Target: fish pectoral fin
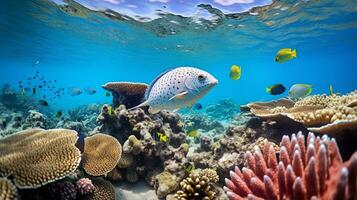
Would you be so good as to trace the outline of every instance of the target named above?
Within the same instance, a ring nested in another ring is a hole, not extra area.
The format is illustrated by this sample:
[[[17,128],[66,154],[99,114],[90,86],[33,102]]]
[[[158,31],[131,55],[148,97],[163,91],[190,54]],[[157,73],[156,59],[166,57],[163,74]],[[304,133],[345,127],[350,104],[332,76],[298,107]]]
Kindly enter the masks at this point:
[[[186,91],[179,93],[175,95],[169,99],[170,101],[174,99],[184,99],[185,97],[188,93],[189,92]]]
[[[157,113],[160,112],[160,109],[157,109],[153,107],[149,107],[148,111],[150,112],[148,113],[155,114]]]

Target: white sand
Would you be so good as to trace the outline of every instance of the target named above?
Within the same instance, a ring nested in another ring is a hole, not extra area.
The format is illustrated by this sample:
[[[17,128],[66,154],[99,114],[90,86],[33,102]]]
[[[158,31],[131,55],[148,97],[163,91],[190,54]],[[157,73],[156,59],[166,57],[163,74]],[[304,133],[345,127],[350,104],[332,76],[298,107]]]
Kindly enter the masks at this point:
[[[117,198],[115,199],[120,200],[158,200],[158,199],[155,193],[154,189],[147,185],[145,182],[142,181],[134,184],[122,183],[124,184],[116,184],[114,185]]]

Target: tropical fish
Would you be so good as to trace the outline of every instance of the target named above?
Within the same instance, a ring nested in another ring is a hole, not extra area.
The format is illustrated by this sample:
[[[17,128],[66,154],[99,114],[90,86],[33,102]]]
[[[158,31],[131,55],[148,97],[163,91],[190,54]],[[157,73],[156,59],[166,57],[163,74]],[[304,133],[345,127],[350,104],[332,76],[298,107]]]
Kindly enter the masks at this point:
[[[69,95],[72,96],[77,96],[81,94],[82,94],[82,93],[81,89],[76,87],[71,87],[73,88],[69,88],[68,91]]]
[[[110,93],[109,92],[105,92],[105,96],[108,97],[110,97]]]
[[[302,98],[307,96],[312,93],[312,85],[306,84],[295,84],[290,88],[289,92],[289,96],[293,98]]]
[[[198,103],[195,104],[195,106],[194,104],[192,108],[196,110],[201,110],[203,108],[202,104]]]
[[[168,142],[168,136],[165,135],[165,134],[158,132],[157,131],[158,138],[159,136],[159,141],[162,142],[166,142],[164,143]]]
[[[199,134],[198,129],[193,129],[189,131],[188,130],[187,135],[190,137],[195,138],[199,137]]]
[[[60,118],[62,115],[62,111],[58,111],[56,114],[56,118]]]
[[[39,100],[40,105],[44,106],[48,106],[48,102],[45,100]]]
[[[23,87],[21,90],[21,95],[24,96],[25,96],[26,91],[25,90]]]
[[[189,163],[185,163],[184,166],[183,166],[186,173],[190,174],[195,168],[193,164],[188,162]]]
[[[334,94],[332,85],[330,85],[329,89],[330,95],[333,95]]]
[[[95,88],[91,87],[87,87],[84,89],[85,91],[88,95],[92,95],[96,93],[97,92]]]
[[[112,106],[108,106],[108,114],[110,115],[114,115],[115,113],[115,111]]]
[[[149,113],[156,113],[162,110],[171,110],[175,111],[181,108],[186,107],[190,107],[193,105],[213,88],[218,82],[218,80],[208,73],[202,70],[196,68],[188,67],[179,67],[163,73],[156,78],[151,84],[146,91],[145,96],[145,101],[139,105],[128,110],[135,109],[144,106],[149,106]]]
[[[241,67],[237,66],[238,65],[233,65],[230,70],[230,72],[229,76],[232,80],[236,80],[240,79],[242,71]]]
[[[279,50],[275,58],[275,61],[281,64],[287,61],[297,57],[297,54],[296,49],[292,50],[291,48],[284,48],[280,50]]]
[[[267,88],[266,87],[266,92],[272,95],[278,95],[283,93],[287,90],[286,89],[282,84],[274,84],[276,85],[272,85]]]

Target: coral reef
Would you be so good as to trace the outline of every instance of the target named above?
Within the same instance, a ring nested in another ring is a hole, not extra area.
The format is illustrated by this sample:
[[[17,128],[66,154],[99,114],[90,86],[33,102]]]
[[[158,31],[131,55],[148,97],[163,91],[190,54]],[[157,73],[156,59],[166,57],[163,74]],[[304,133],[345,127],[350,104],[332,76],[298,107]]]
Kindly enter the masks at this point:
[[[164,198],[169,194],[177,189],[179,185],[179,178],[169,172],[165,171],[156,176],[155,187],[158,198]]]
[[[89,178],[82,178],[78,180],[77,179],[76,186],[77,190],[79,194],[83,195],[87,195],[93,193],[95,189],[95,187],[92,182]]]
[[[114,137],[107,135],[98,133],[92,136],[85,138],[85,142],[83,156],[83,167],[85,172],[93,176],[98,176],[105,175],[112,170],[113,170],[119,161],[122,152],[122,148],[120,144]]]
[[[195,129],[200,129],[206,132],[213,130],[215,134],[216,133],[220,133],[224,132],[224,126],[218,121],[213,118],[208,117],[207,115],[199,114],[190,114],[188,115],[183,115],[182,121],[183,121],[185,128],[186,131],[194,130]]]
[[[17,190],[15,186],[14,186],[12,182],[5,178],[0,178],[0,199],[3,200],[13,200],[17,198]]]
[[[223,99],[225,100],[221,100],[214,104],[208,105],[206,109],[205,108],[205,113],[211,118],[218,120],[229,120],[233,118],[236,114],[240,112],[240,108],[238,104],[236,104],[233,100],[229,99]]]
[[[357,92],[352,92],[343,96],[337,95],[316,95],[307,97],[298,101],[292,105],[289,102],[288,106],[272,102],[265,103],[265,106],[256,106],[262,104],[256,103],[249,104],[245,107],[251,107],[250,112],[256,116],[266,119],[279,120],[282,118],[287,117],[297,122],[301,123],[311,131],[319,133],[338,133],[347,130],[357,130],[357,108],[354,103],[357,102]],[[285,103],[288,100],[284,100]]]
[[[83,200],[115,200],[115,192],[113,187],[111,183],[101,178],[96,178],[92,180],[95,187],[95,188],[94,192],[88,195],[84,196]]]
[[[58,182],[50,183],[50,184],[46,186],[47,193],[48,193],[51,199],[64,200],[75,200],[77,197],[77,190],[75,184],[72,183],[68,181],[56,181]]]
[[[144,97],[145,92],[148,87],[148,85],[143,83],[139,83],[119,82],[109,82],[102,86],[105,89],[111,92],[113,97],[113,105],[114,107],[118,107],[120,105],[124,105],[129,108],[133,107],[140,104],[142,101]]]
[[[180,184],[180,190],[178,190],[174,196],[176,200],[184,200],[188,199],[193,200],[207,200],[214,199],[217,194],[217,190],[213,187],[213,183],[214,183],[219,179],[217,173],[213,170],[202,170],[201,172],[197,172],[195,171],[191,172],[189,176],[181,181]]]
[[[72,173],[79,165],[81,158],[79,149],[76,148],[75,144],[78,138],[76,132],[63,129],[44,130],[40,129],[31,129],[19,132],[1,139],[0,142],[0,176],[12,176],[15,184],[19,188],[35,188],[40,186],[60,179]]]
[[[225,190],[230,199],[242,199],[246,197],[256,199],[352,199],[356,198],[357,153],[354,154],[348,162],[343,163],[336,143],[334,139],[330,139],[326,135],[321,138],[315,137],[313,133],[309,133],[305,144],[305,138],[303,134],[299,133],[297,135],[293,134],[291,138],[284,136],[280,145],[279,162],[276,156],[276,151],[273,146],[266,142],[263,148],[255,148],[254,154],[249,151],[246,154],[246,167],[241,170],[237,167],[230,174],[230,179],[225,179],[226,185]]]

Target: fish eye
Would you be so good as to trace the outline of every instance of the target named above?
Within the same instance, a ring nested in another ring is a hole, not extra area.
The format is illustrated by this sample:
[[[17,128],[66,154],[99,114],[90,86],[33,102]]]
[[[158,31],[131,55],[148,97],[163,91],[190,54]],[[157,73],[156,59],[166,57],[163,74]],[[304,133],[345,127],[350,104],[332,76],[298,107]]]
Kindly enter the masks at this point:
[[[206,76],[202,74],[201,74],[199,75],[198,76],[198,80],[201,81],[205,80]]]

